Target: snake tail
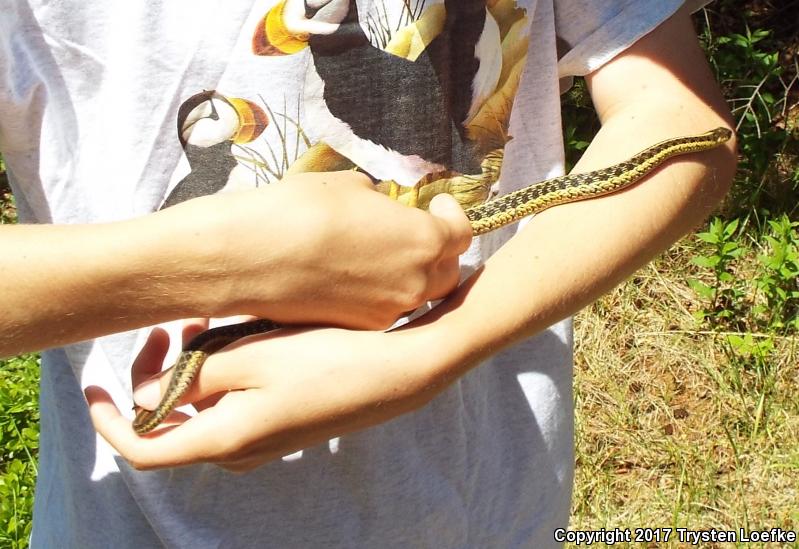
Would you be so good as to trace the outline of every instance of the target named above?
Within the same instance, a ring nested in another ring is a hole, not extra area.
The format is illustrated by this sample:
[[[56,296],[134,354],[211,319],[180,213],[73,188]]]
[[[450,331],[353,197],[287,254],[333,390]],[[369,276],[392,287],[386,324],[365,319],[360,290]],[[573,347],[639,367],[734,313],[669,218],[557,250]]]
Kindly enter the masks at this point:
[[[180,354],[172,369],[171,377],[168,385],[158,406],[153,411],[140,409],[137,413],[133,422],[133,428],[136,433],[143,434],[150,432],[163,422],[166,418],[177,406],[182,396],[188,389],[196,377],[208,356],[236,340],[252,335],[269,332],[279,327],[275,322],[265,319],[261,319],[243,323],[223,326],[204,331],[194,337]]]
[[[721,127],[699,135],[669,139],[652,146],[625,161],[606,168],[581,174],[570,174],[543,181],[507,194],[483,204],[465,210],[475,235],[480,235],[544,210],[556,205],[583,200],[617,192],[637,182],[670,159],[676,156],[712,149],[729,140],[733,133],[727,128]]]

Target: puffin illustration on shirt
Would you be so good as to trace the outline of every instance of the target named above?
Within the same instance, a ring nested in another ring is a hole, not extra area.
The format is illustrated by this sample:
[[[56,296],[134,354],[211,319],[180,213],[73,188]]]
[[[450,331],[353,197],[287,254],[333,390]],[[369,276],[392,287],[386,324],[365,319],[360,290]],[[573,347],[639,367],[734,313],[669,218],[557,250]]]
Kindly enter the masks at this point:
[[[485,200],[499,176],[505,145],[510,139],[508,125],[529,42],[527,13],[512,0],[453,0],[404,2],[397,25],[390,25],[384,2],[393,0],[376,0],[364,18],[356,0],[281,0],[270,8],[253,31],[252,54],[264,57],[309,56],[304,84],[298,92],[298,112],[280,113],[250,100],[230,99],[218,91],[203,91],[183,102],[178,117],[180,140],[192,170],[169,194],[163,206],[231,187],[232,174],[249,161],[246,154],[233,155],[231,146],[243,147],[262,136],[271,116],[291,119],[306,148],[278,175],[355,168],[369,175],[383,192],[412,205],[423,207],[435,193],[452,192],[465,207]],[[261,165],[254,152],[250,162]]]
[[[236,181],[236,173],[243,168],[232,154],[231,148],[234,144],[250,142],[259,137],[268,124],[268,117],[258,105],[245,99],[226,97],[214,90],[198,93],[186,100],[179,109],[177,121],[179,139],[192,171],[172,189],[160,208],[164,208],[198,196],[213,194],[231,185]]]

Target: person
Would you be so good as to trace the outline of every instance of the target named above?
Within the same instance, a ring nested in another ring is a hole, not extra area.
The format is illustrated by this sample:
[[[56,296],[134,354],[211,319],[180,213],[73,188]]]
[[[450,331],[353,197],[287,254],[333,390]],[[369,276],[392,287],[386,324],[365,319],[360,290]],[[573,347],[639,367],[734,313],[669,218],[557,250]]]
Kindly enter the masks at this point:
[[[735,144],[672,161],[636,186],[602,198],[552,208],[525,222],[470,240],[469,225],[452,198],[435,198],[430,214],[404,206],[369,187],[387,184],[393,198],[424,199],[407,190],[421,173],[458,189],[476,179],[482,199],[564,171],[558,89],[571,77],[584,75],[602,127],[573,171],[583,172],[611,165],[660,140],[730,125],[729,113],[700,50],[688,15],[696,4],[659,0],[507,0],[469,1],[318,0],[186,2],[180,0],[122,7],[40,2],[5,4],[0,19],[0,140],[22,225],[2,228],[2,355],[55,346],[42,354],[41,437],[32,547],[557,547],[553,531],[567,524],[574,464],[570,315],[616,285],[703,219],[724,194],[735,170]],[[205,320],[189,322],[180,335],[181,318],[261,315],[294,326],[238,341],[210,357],[184,399],[199,409],[151,435],[137,436],[131,427],[131,397],[146,408],[155,405],[166,378],[157,376],[168,350],[207,325]],[[403,313],[437,297],[443,302],[392,330],[384,329]]]

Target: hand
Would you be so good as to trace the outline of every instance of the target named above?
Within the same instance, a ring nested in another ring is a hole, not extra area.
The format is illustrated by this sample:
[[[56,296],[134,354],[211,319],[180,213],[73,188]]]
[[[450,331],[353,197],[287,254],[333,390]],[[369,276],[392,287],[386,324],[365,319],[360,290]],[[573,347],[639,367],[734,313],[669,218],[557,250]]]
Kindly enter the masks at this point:
[[[401,314],[447,294],[456,286],[459,277],[458,256],[468,248],[472,232],[465,214],[450,196],[435,197],[428,213],[402,205],[375,191],[369,179],[361,173],[347,171],[330,173],[310,173],[289,177],[277,184],[253,191],[221,194],[189,201],[160,213],[173,216],[172,224],[192,230],[187,245],[194,250],[200,270],[193,282],[209,286],[201,294],[211,302],[203,312],[216,316],[249,314],[289,324],[333,325],[365,329],[384,329],[394,322]]]
[[[325,329],[287,329],[241,340],[210,356],[182,402],[193,403],[200,411],[193,419],[175,412],[163,427],[146,436],[139,436],[133,430],[129,420],[122,417],[105,391],[97,387],[88,387],[86,394],[95,428],[137,469],[151,469],[205,462],[214,463],[232,471],[247,471],[269,461],[338,436],[382,422],[423,405],[446,385],[437,378],[435,363],[424,350],[431,348],[427,330],[419,329],[389,332]],[[169,379],[169,373],[142,383],[155,371],[159,370],[168,346],[167,333],[156,329],[135,362],[132,374],[137,404],[153,409]],[[194,325],[185,332],[184,339],[189,338],[205,325]]]

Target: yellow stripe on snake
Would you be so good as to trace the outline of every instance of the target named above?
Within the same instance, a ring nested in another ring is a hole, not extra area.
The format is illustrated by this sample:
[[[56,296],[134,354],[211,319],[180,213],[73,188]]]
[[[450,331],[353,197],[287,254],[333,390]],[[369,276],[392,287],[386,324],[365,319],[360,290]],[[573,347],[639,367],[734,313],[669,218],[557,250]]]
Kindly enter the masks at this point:
[[[467,215],[475,235],[483,234],[554,206],[582,200],[617,192],[632,185],[675,156],[712,149],[728,141],[732,134],[730,130],[722,127],[700,135],[669,139],[646,149],[628,160],[607,168],[582,174],[561,176],[537,183],[466,210]],[[156,428],[174,409],[194,379],[209,355],[238,339],[276,329],[280,326],[266,318],[249,322],[215,328],[204,332],[195,337],[182,352],[173,368],[172,376],[162,400],[154,410],[140,410],[134,419],[133,428],[138,434],[145,434]]]

